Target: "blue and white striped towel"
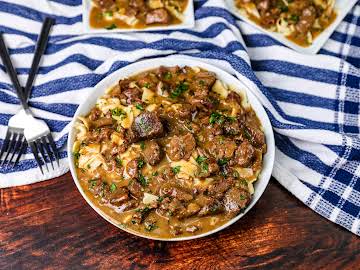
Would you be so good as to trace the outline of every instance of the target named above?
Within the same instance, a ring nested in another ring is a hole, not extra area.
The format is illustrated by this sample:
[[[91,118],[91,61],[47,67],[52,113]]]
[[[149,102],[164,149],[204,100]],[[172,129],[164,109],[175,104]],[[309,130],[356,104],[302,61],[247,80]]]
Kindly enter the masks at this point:
[[[0,30],[6,33],[5,37],[22,85],[26,81],[36,40],[44,17],[51,14],[57,20],[31,96],[30,103],[35,113],[46,121],[54,133],[58,147],[61,147],[62,169],[53,175],[41,176],[29,150],[16,169],[1,168],[0,173],[0,187],[28,184],[51,178],[64,173],[68,170],[65,149],[69,122],[78,105],[101,79],[123,66],[141,59],[175,54],[198,59],[220,67],[244,80],[264,105],[274,127],[276,142],[276,160],[273,175],[287,189],[316,212],[360,236],[360,140],[359,136],[360,122],[359,112],[360,96],[360,3],[355,6],[317,56],[302,55],[284,47],[260,32],[233,17],[226,9],[223,0],[195,1],[196,27],[190,30],[124,34],[92,35],[81,35],[81,0],[27,0],[0,0]],[[4,72],[4,67],[0,65],[0,144],[4,137],[8,120],[18,110],[19,106],[8,77]]]

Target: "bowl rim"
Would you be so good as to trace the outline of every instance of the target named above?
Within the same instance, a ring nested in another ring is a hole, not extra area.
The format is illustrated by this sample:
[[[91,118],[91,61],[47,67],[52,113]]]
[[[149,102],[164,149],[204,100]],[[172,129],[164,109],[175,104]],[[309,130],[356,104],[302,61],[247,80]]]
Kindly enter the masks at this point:
[[[133,235],[153,240],[170,241],[180,241],[196,239],[210,235],[220,231],[226,228],[236,222],[246,214],[255,205],[262,195],[266,188],[271,177],[272,170],[274,165],[275,151],[275,142],[271,124],[266,112],[260,102],[249,87],[243,82],[227,72],[207,63],[195,59],[175,57],[162,57],[160,58],[154,58],[136,62],[123,67],[102,79],[96,86],[94,86],[92,91],[78,107],[69,125],[69,132],[67,144],[67,151],[70,171],[78,190],[87,203],[103,218],[115,226]],[[95,104],[97,99],[103,95],[108,88],[116,84],[117,80],[151,69],[161,66],[177,66],[185,66],[200,67],[206,70],[214,72],[219,79],[229,85],[236,85],[236,90],[245,92],[249,103],[258,117],[262,125],[266,137],[267,151],[263,158],[263,167],[258,179],[254,182],[255,190],[250,203],[246,209],[239,214],[222,225],[204,233],[192,236],[168,238],[155,237],[147,235],[125,228],[114,219],[106,214],[93,203],[84,192],[77,177],[73,157],[72,150],[75,134],[74,125],[77,120],[78,116],[88,113]]]

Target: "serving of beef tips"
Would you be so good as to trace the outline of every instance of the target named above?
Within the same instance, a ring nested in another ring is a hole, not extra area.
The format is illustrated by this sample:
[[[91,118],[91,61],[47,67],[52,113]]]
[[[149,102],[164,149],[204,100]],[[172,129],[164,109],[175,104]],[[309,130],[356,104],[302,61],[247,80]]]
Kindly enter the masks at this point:
[[[204,217],[217,216],[224,220],[230,220],[249,204],[251,197],[247,181],[241,176],[236,168],[241,167],[261,171],[262,156],[266,151],[265,137],[258,119],[252,109],[244,109],[241,105],[242,97],[231,91],[224,100],[212,88],[216,81],[216,75],[211,72],[185,67],[161,67],[120,81],[107,96],[111,98],[118,98],[124,106],[136,106],[142,110],[133,120],[132,124],[128,129],[120,128],[115,120],[111,118],[111,113],[104,114],[97,108],[92,109],[86,118],[89,123],[89,130],[82,144],[86,145],[93,143],[111,144],[110,148],[102,153],[105,156],[111,174],[114,166],[121,179],[125,173],[128,178],[128,185],[122,186],[107,181],[107,172],[85,173],[88,184],[87,188],[94,195],[94,199],[116,208],[118,213],[134,210],[128,226],[138,231],[143,225],[148,233],[158,228],[160,219],[168,219],[167,228],[160,228],[169,232],[173,235],[194,234],[211,229]],[[182,166],[172,166],[172,162],[187,161],[194,160],[197,167],[195,178],[204,183],[209,180],[208,184],[198,185],[190,184],[179,177]],[[136,157],[124,164],[119,158],[130,146],[135,144],[139,145]],[[150,112],[145,109],[150,103],[145,104],[141,99],[145,88],[156,94],[152,102],[157,107]],[[110,143],[111,137],[116,132],[125,142],[120,146]],[[149,203],[143,203],[145,193],[157,196]],[[198,224],[187,225],[186,221],[195,217],[199,218]],[[150,172],[144,168],[148,165],[152,166]]]
[[[158,25],[168,25],[178,23],[180,22],[181,15],[187,6],[188,0],[124,0],[120,1],[110,0],[92,0],[93,5],[92,12],[90,12],[90,25],[96,28],[104,28],[112,29],[126,25],[130,27],[142,28],[147,26]],[[121,24],[117,23],[120,19]]]

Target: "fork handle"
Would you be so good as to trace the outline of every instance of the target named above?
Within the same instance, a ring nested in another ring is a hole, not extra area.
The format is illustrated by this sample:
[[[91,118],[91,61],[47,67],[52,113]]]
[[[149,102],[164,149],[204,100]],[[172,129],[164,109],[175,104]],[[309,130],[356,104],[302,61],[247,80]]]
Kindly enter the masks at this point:
[[[42,55],[44,54],[48,41],[50,31],[52,26],[54,25],[55,21],[53,18],[47,17],[46,18],[42,26],[41,32],[38,38],[38,39],[30,71],[26,84],[25,89],[25,97],[27,102],[31,94],[31,90],[33,85],[34,80],[38,70]]]
[[[29,107],[26,101],[24,94],[17,77],[17,74],[13,66],[7,49],[3,38],[3,33],[0,32],[0,56],[5,66],[6,70],[9,75],[18,97],[19,98],[22,105],[25,110],[29,110]]]

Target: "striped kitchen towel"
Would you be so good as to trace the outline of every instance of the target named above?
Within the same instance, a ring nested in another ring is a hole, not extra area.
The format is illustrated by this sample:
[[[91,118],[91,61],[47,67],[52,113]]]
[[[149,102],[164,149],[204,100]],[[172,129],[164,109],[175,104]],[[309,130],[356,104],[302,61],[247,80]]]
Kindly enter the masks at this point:
[[[78,105],[101,79],[127,64],[146,58],[163,56],[195,58],[216,65],[242,79],[265,106],[274,128],[276,143],[276,160],[273,175],[288,190],[316,212],[360,236],[360,140],[359,136],[360,122],[359,112],[360,96],[360,3],[356,5],[331,37],[319,54],[315,56],[302,55],[287,48],[250,26],[234,18],[227,10],[223,0],[195,1],[196,28],[192,29],[124,34],[90,35],[80,35],[82,31],[81,0],[0,0],[0,31],[4,32],[11,56],[23,86],[27,78],[37,37],[44,17],[48,15],[54,16],[57,22],[53,29],[48,48],[42,62],[29,103],[35,114],[46,121],[53,132],[57,145],[61,150],[61,169],[50,175],[41,176],[29,149],[17,168],[0,168],[0,187],[28,184],[52,178],[68,171],[65,148],[69,123]],[[3,65],[0,65],[0,144],[4,137],[8,120],[20,107]]]

